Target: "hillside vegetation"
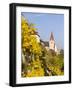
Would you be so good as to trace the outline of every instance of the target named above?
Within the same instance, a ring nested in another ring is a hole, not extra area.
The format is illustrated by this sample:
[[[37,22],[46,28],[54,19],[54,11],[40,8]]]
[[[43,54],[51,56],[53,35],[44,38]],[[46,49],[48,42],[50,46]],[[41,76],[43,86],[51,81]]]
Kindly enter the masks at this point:
[[[21,76],[24,77],[32,77],[47,76],[51,76],[64,75],[64,51],[62,50],[61,49],[60,54],[56,54],[53,50],[46,50],[46,48],[40,43],[38,43],[36,38],[34,34],[37,30],[38,32],[38,29],[36,29],[34,24],[30,23],[24,18],[22,16],[21,21],[21,39],[22,43],[21,41],[22,55],[22,60],[21,58],[22,62],[22,67],[21,71],[22,69],[21,73],[22,71]]]

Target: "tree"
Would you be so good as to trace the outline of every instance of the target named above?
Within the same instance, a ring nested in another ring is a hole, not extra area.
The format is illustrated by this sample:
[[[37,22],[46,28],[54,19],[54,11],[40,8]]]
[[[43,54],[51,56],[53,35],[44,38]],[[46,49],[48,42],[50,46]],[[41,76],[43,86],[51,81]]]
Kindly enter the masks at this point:
[[[36,65],[37,62],[37,66],[40,72],[41,72],[40,75],[43,75],[44,73],[43,69],[41,67],[41,62],[39,61],[39,57],[41,54],[41,46],[37,41],[37,40],[35,36],[36,28],[35,29],[34,24],[30,23],[24,18],[22,16],[21,21],[22,36],[21,34],[22,37],[21,42],[22,40],[22,51],[24,54],[26,62],[24,65],[26,69],[27,73],[26,72],[26,76],[36,76],[36,73],[35,75],[36,71],[35,67]],[[34,75],[31,73],[35,72],[34,74]],[[38,74],[37,75],[38,77]]]

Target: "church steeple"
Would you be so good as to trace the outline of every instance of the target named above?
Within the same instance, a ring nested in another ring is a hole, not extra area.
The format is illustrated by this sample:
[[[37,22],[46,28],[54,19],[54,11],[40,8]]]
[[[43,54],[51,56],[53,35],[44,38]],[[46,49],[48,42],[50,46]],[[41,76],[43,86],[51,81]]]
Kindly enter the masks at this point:
[[[50,40],[54,40],[53,32],[51,32]]]
[[[53,32],[51,32],[51,34],[49,44],[49,49],[54,50],[55,50],[55,42],[53,34]]]

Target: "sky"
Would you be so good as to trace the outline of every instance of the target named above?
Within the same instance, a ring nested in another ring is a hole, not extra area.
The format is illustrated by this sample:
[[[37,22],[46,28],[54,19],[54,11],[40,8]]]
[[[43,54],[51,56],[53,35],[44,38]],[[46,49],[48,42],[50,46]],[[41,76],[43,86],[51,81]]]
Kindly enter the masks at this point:
[[[55,41],[57,47],[60,48],[64,49],[64,15],[63,14],[59,14],[45,13],[38,13],[26,12],[22,12],[21,15],[25,17],[23,18],[26,18],[27,19],[29,23],[31,23],[35,24],[35,26],[37,29],[38,34],[39,34],[41,39],[44,41],[49,41],[51,32],[53,32],[54,37]]]

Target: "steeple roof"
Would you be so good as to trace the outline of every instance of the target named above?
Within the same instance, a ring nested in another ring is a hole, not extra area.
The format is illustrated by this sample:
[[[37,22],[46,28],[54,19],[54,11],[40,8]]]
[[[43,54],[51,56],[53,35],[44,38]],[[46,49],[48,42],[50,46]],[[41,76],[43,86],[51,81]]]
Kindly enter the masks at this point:
[[[50,40],[54,40],[53,32],[51,32]]]

